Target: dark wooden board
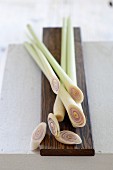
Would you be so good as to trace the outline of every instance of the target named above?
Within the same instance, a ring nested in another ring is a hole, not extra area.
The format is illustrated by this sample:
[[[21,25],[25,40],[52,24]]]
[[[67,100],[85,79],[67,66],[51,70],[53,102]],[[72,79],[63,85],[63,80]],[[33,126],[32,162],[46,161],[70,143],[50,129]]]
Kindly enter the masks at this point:
[[[74,30],[75,44],[76,60],[77,76],[78,87],[79,86],[83,92],[85,97],[83,102],[82,104],[83,108],[86,118],[87,122],[85,126],[86,127],[78,128],[73,128],[71,124],[67,115],[67,113],[64,120],[64,121],[60,123],[60,129],[63,130],[70,130],[76,133],[80,136],[82,140],[82,144],[78,145],[65,145],[60,143],[56,141],[54,137],[50,132],[49,128],[47,126],[47,133],[45,138],[41,144],[40,150],[40,154],[43,156],[93,156],[95,153],[93,146],[93,142],[92,135],[90,118],[88,102],[86,84],[85,74],[84,69],[84,65],[82,49],[81,41],[80,28],[75,28]],[[43,31],[43,41],[46,46],[59,63],[60,63],[61,51],[61,28],[44,28]],[[53,112],[53,107],[56,95],[52,92],[51,88],[48,81],[42,73],[42,79],[41,83],[42,83],[41,104],[41,121],[47,122],[47,118],[49,113]]]

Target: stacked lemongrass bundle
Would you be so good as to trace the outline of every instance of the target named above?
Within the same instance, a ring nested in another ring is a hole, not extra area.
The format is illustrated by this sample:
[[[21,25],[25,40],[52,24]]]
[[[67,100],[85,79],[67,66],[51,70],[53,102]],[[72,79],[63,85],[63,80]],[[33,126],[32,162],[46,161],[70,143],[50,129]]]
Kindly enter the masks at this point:
[[[55,102],[53,108],[53,113],[55,114],[50,113],[48,116],[48,124],[51,132],[59,142],[66,144],[79,144],[82,142],[80,137],[76,134],[73,132],[65,130],[64,131],[60,131],[59,123],[57,122],[60,122],[64,120],[65,112],[65,108],[68,114],[68,115],[73,127],[82,127],[85,125],[86,121],[81,104],[83,100],[83,94],[79,87],[77,86],[76,73],[75,55],[74,46],[74,34],[70,18],[66,19],[64,19],[62,31],[61,62],[61,67],[46,47],[38,38],[30,25],[27,25],[27,27],[31,36],[31,38],[29,38],[30,42],[31,43],[25,42],[24,44],[27,50],[38,65],[43,72],[50,83],[52,89],[55,94],[57,94]],[[36,149],[36,145],[38,147],[40,143],[43,139],[46,132],[46,126],[41,124],[41,126],[39,125],[34,131],[32,135],[31,142],[32,149]],[[35,137],[35,133],[36,135],[38,137]]]

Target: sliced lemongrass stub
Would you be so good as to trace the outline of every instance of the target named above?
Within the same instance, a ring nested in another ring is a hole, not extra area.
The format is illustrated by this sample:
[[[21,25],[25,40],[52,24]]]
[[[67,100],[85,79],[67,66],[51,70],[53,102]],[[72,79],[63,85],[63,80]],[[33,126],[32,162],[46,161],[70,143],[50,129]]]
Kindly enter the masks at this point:
[[[53,112],[56,117],[58,121],[58,122],[62,122],[64,119],[65,113],[65,109],[63,104],[59,96],[57,94],[56,99],[54,103],[53,110]]]
[[[45,122],[41,122],[34,130],[31,137],[31,141],[30,146],[31,150],[33,150],[37,149],[44,138],[46,133],[46,123]]]
[[[49,112],[48,118],[48,122],[49,128],[51,132],[54,136],[59,136],[60,129],[58,121],[54,114],[50,113]]]
[[[70,145],[77,144],[81,144],[82,142],[81,138],[75,133],[71,131],[65,130],[61,131],[60,132],[60,133],[58,137],[55,137],[57,141],[61,142],[61,143]]]

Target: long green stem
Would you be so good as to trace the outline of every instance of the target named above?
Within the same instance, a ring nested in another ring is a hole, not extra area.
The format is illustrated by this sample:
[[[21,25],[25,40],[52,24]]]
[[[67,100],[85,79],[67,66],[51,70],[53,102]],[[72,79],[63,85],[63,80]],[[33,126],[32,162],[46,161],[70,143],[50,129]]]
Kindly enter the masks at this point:
[[[62,69],[66,72],[66,59],[67,61],[66,56],[67,40],[67,35],[66,37],[67,33],[67,18],[64,18],[63,21],[62,35],[61,42],[61,65]]]
[[[75,53],[74,38],[74,31],[71,23],[71,19],[69,18],[68,17],[68,22],[67,37],[67,73],[68,75],[77,86],[76,68],[76,66]],[[78,104],[79,108],[82,110],[81,114],[83,115],[80,115],[84,118],[80,120],[82,121],[80,122],[81,126],[84,126],[86,122],[86,121],[83,111],[81,104]],[[76,111],[75,117],[73,114],[73,118],[78,116]]]
[[[75,61],[76,63],[75,58],[75,53],[74,38],[74,33],[73,28],[71,23],[71,19],[69,17],[68,19],[67,34],[67,66],[66,71],[68,75],[75,84],[77,85],[76,72],[76,66]]]
[[[51,64],[55,71],[58,75],[61,80],[65,86],[67,90],[75,101],[78,103],[81,103],[83,100],[83,94],[82,92],[74,83],[65,72],[57,62],[52,55],[48,50],[45,45],[41,42],[39,40],[33,30],[30,25],[27,25],[27,27],[32,36],[34,40],[34,41],[40,50],[41,50],[48,60],[50,64]]]

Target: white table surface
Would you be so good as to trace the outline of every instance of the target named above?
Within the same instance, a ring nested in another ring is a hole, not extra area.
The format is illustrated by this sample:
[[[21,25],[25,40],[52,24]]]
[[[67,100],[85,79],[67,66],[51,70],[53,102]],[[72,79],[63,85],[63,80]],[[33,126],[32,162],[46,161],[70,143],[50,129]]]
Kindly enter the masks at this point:
[[[29,151],[29,145],[31,134],[36,125],[40,122],[40,116],[41,112],[40,108],[41,104],[40,102],[41,92],[41,73],[39,69],[32,59],[25,50],[22,45],[11,45],[8,51],[8,55],[5,69],[3,85],[0,102],[0,154],[0,160],[3,165],[7,167],[2,161],[4,159],[7,163],[12,162],[15,154],[15,158],[17,165],[19,160],[24,163],[25,159],[30,165],[29,169],[31,165],[29,161],[30,158],[33,162],[33,167],[37,167],[43,169],[47,166],[49,169],[49,161],[53,160],[52,161],[52,165],[54,166],[56,160],[60,160],[59,165],[57,168],[68,169],[70,165],[74,169],[76,162],[78,168],[82,169],[84,167],[89,170],[92,164],[92,170],[96,168],[104,169],[108,168],[111,170],[113,166],[113,139],[112,135],[113,129],[113,108],[112,104],[113,102],[113,97],[112,93],[113,89],[113,43],[107,42],[97,42],[99,43],[91,42],[93,43],[84,42],[83,47],[85,67],[86,78],[88,94],[90,112],[92,125],[92,130],[96,155],[95,157],[91,158],[71,157],[73,158],[65,157],[61,157],[61,159],[54,157],[48,157],[44,158],[39,155],[39,151],[33,152]],[[64,162],[67,168],[63,168]],[[37,158],[37,162],[34,162],[36,158]],[[86,163],[90,161],[89,165]],[[42,164],[44,159],[44,165]]]

